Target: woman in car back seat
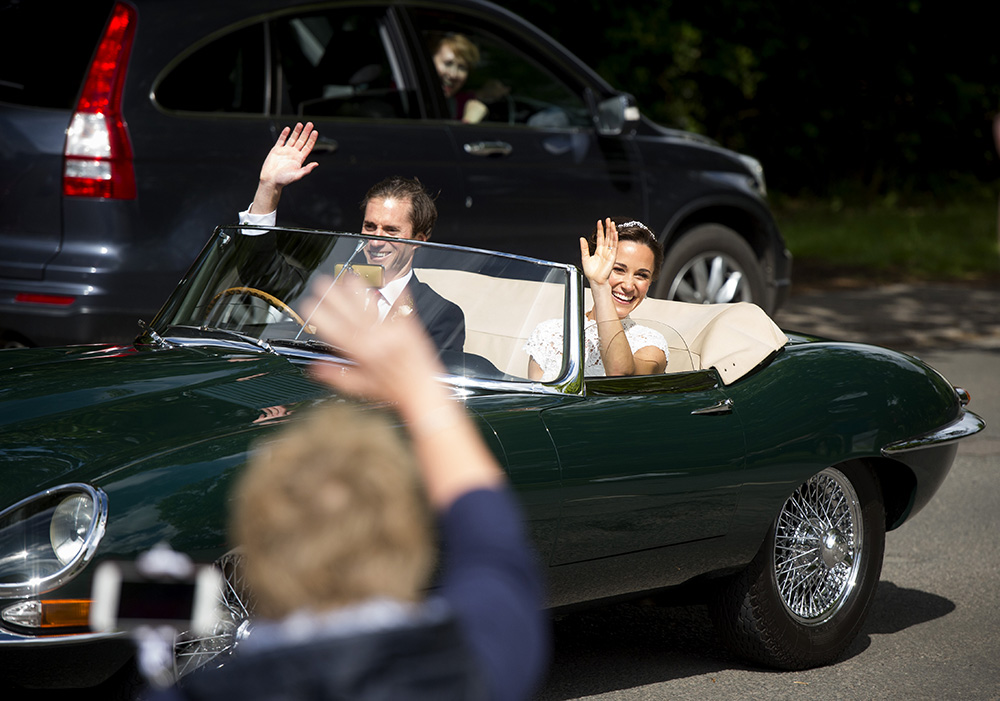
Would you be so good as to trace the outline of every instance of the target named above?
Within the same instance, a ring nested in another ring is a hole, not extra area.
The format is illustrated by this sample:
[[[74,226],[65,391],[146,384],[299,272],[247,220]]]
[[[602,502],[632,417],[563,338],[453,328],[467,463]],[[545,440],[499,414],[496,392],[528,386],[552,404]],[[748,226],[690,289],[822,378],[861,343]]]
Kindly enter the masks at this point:
[[[635,323],[628,315],[643,301],[662,264],[662,252],[652,231],[641,222],[607,218],[604,223],[598,221],[590,240],[580,238],[582,269],[590,285],[594,304],[586,316],[584,331],[585,376],[612,376],[662,373],[666,369],[668,350],[665,338],[657,331]],[[545,381],[556,379],[562,367],[563,319],[553,319],[541,323],[535,328],[524,347],[529,356],[529,379]]]

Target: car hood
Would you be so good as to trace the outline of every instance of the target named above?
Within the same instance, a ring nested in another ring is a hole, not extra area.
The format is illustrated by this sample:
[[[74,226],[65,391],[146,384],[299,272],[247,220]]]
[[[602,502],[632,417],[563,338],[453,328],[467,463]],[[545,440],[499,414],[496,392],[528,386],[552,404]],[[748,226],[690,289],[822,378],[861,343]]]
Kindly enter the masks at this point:
[[[665,126],[643,116],[642,125],[646,134],[666,137],[673,140],[693,142],[727,151],[717,141],[707,136],[688,131]]]
[[[0,367],[4,372],[4,384],[0,391],[0,466],[4,475],[4,500],[10,503],[50,486],[71,481],[101,485],[111,474],[164,454],[189,448],[205,441],[217,442],[228,435],[262,432],[281,422],[302,403],[330,395],[326,389],[308,378],[302,368],[275,354],[200,347],[153,348],[112,346],[11,350],[0,352]]]

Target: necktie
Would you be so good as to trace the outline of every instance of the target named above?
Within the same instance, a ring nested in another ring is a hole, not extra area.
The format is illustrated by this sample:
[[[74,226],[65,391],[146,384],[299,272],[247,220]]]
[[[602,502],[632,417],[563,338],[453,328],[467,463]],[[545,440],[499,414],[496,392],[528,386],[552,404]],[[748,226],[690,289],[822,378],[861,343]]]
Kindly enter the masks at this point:
[[[388,309],[388,302],[379,289],[373,287],[368,289],[366,308],[370,308],[374,307],[378,312],[378,317],[379,321],[382,321]]]

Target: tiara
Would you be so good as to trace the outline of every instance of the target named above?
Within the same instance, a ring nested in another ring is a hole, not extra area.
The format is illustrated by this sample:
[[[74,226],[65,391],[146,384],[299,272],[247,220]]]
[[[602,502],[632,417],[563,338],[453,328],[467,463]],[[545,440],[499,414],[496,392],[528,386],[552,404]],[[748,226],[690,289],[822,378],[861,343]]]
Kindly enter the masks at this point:
[[[639,228],[643,229],[649,233],[655,240],[656,236],[648,226],[637,220],[632,220],[616,226],[619,228]]]

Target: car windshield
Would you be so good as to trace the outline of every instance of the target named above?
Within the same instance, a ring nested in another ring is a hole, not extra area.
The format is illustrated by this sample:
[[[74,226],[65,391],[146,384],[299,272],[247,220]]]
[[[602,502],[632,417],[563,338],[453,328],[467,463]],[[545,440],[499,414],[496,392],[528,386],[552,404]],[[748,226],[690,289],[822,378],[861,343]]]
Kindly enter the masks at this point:
[[[166,343],[238,343],[277,353],[339,353],[318,340],[306,303],[316,277],[323,275],[342,281],[346,275],[359,275],[368,286],[381,292],[382,317],[390,319],[413,314],[427,327],[450,374],[486,380],[526,381],[529,359],[522,347],[537,323],[556,318],[567,328],[574,268],[520,257],[408,240],[326,232],[248,227],[221,227],[153,322],[152,332]],[[574,355],[566,349],[564,359]]]

